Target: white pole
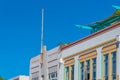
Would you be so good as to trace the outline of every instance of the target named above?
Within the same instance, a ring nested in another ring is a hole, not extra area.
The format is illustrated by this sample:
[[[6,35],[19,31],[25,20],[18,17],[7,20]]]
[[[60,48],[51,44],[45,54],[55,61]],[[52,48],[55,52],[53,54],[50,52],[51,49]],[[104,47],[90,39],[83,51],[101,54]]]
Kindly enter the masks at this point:
[[[42,8],[42,20],[41,33],[41,54],[42,52],[43,44],[44,32],[44,8]]]

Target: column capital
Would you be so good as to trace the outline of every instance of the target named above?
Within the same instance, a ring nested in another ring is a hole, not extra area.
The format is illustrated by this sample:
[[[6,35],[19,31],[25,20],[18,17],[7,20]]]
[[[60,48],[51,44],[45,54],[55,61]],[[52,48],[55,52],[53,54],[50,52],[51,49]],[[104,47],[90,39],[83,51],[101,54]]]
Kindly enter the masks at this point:
[[[74,58],[75,60],[78,59],[79,56],[75,56]]]
[[[100,48],[96,48],[97,53],[100,53],[101,55],[102,49],[104,47],[98,47]]]

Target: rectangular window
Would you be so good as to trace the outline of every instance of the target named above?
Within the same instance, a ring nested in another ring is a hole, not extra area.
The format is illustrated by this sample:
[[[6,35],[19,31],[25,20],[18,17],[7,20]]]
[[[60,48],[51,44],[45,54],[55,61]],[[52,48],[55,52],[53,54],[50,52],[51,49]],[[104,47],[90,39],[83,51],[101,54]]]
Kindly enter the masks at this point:
[[[105,54],[104,57],[104,76],[105,80],[108,80],[108,58],[109,58],[108,54]]]
[[[57,77],[57,72],[53,72],[55,73],[50,73],[49,76],[49,80],[52,79],[56,79]]]
[[[90,80],[90,60],[87,60],[86,63],[86,80]]]
[[[69,80],[69,67],[66,67],[66,80]]]
[[[38,80],[39,78],[39,72],[38,71],[33,73],[32,74],[32,80]]]
[[[49,80],[52,79],[56,79],[57,77],[57,65],[53,66],[48,68],[48,72]]]
[[[113,52],[112,55],[112,80],[116,80],[116,52]]]
[[[96,80],[96,58],[95,58],[92,60],[93,64],[93,70],[92,72],[93,76],[92,74],[93,79],[91,80]]]
[[[81,80],[84,80],[84,62],[81,62]]]
[[[38,77],[34,77],[36,78],[32,78],[32,80],[38,80]]]
[[[71,80],[74,80],[74,65],[72,65],[71,68]]]
[[[57,77],[57,71],[55,75],[56,75],[56,79]]]

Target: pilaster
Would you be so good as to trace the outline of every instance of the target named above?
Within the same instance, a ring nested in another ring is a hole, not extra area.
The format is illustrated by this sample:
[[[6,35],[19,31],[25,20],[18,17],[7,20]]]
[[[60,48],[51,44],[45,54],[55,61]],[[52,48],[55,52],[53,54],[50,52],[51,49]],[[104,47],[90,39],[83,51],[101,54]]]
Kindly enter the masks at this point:
[[[59,70],[58,75],[58,80],[64,80],[65,78],[65,71],[66,73],[65,67],[63,63],[59,63],[59,68],[58,72]]]
[[[80,65],[81,67],[79,59],[78,61],[78,80],[81,80],[81,70]]]
[[[97,71],[96,74],[97,72],[96,76],[97,80],[101,79],[102,77],[102,47],[96,49],[97,51],[97,60],[96,58],[97,62],[96,60],[97,67]]]
[[[116,69],[117,73],[117,80],[120,80],[120,36],[118,34],[116,37],[117,41],[116,46],[117,44],[117,71]]]
[[[74,80],[78,80],[78,71],[79,73],[78,68],[79,68],[78,63],[79,63],[78,56],[75,56],[74,59],[75,59],[74,70]]]

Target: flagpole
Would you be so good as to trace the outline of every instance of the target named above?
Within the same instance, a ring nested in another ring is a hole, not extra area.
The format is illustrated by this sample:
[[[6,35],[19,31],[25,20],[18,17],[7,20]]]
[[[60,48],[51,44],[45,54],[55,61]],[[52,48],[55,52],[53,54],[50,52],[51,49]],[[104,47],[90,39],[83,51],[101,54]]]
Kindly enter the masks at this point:
[[[42,52],[43,45],[44,33],[44,8],[42,8],[42,19],[41,32],[41,54],[43,51]]]

